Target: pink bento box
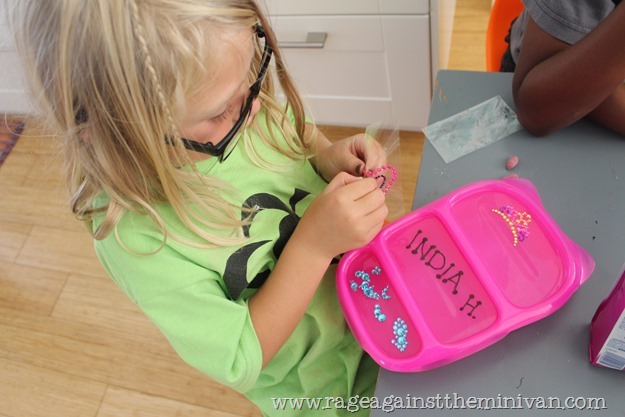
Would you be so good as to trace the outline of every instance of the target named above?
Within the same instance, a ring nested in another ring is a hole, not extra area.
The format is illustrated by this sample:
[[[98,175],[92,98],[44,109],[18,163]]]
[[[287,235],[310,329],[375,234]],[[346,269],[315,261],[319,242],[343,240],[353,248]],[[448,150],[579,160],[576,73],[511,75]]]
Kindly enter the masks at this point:
[[[564,234],[542,205],[537,190],[530,181],[522,179],[482,181],[467,185],[387,225],[369,245],[343,255],[337,270],[337,287],[340,303],[347,321],[357,340],[379,365],[389,370],[404,372],[422,371],[441,366],[470,355],[498,341],[511,331],[547,316],[562,306],[592,273],[594,262],[587,253]]]

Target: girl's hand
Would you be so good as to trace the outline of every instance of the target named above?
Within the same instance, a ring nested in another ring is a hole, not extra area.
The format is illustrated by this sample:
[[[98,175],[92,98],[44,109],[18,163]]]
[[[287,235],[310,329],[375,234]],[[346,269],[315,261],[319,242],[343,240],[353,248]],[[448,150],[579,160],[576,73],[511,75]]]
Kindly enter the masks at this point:
[[[388,213],[384,195],[379,188],[375,180],[370,178],[364,179],[353,176],[343,172],[335,176],[326,188],[311,204],[302,217],[291,239],[298,244],[304,246],[308,254],[329,260],[338,255],[369,243],[380,230]]]
[[[263,358],[263,367],[267,365],[283,346],[303,317],[328,267],[335,256],[368,243],[379,231],[387,214],[384,195],[379,189],[375,180],[355,177],[345,173],[339,173],[328,185],[325,190],[312,201],[283,250],[267,280],[249,300],[248,305],[252,322],[260,344]]]
[[[386,155],[384,150],[380,144],[373,138],[365,134],[357,134],[334,143],[320,151],[316,158],[316,166],[318,171],[326,181],[330,182],[335,176],[341,172],[345,172],[357,176],[362,176],[367,170],[376,168],[386,163]]]

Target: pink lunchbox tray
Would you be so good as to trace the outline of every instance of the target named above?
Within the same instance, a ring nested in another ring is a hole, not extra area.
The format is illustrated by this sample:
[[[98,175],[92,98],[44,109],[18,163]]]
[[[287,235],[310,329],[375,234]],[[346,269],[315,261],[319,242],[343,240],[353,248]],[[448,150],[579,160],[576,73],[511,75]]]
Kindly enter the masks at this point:
[[[547,316],[562,306],[592,273],[594,262],[586,252],[566,236],[543,207],[536,189],[530,181],[522,179],[482,181],[467,185],[389,224],[367,246],[344,254],[337,269],[337,287],[340,303],[347,321],[357,340],[379,365],[392,371],[411,372],[428,370],[461,359],[498,341],[511,331]]]

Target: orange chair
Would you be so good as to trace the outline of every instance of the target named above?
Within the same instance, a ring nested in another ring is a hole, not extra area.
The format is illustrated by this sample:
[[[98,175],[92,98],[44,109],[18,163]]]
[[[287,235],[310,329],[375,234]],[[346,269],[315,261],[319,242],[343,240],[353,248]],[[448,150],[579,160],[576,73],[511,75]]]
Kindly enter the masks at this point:
[[[499,71],[501,58],[506,50],[508,45],[504,40],[508,32],[511,23],[522,11],[524,7],[521,0],[494,0],[493,2],[486,33],[486,67],[487,71],[495,72]]]

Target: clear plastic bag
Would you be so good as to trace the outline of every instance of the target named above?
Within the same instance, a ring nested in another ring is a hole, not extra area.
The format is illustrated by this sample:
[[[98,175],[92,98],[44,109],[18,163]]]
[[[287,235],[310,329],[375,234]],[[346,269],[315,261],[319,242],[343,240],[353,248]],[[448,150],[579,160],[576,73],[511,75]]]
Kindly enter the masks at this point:
[[[378,166],[390,166],[394,168],[396,174],[396,178],[386,193],[386,200],[389,210],[388,221],[392,221],[402,216],[406,213],[403,196],[401,172],[401,160],[400,137],[399,129],[396,123],[389,121],[379,121],[369,125],[366,129],[366,134],[374,139],[381,145],[384,150],[386,160],[379,163]]]

